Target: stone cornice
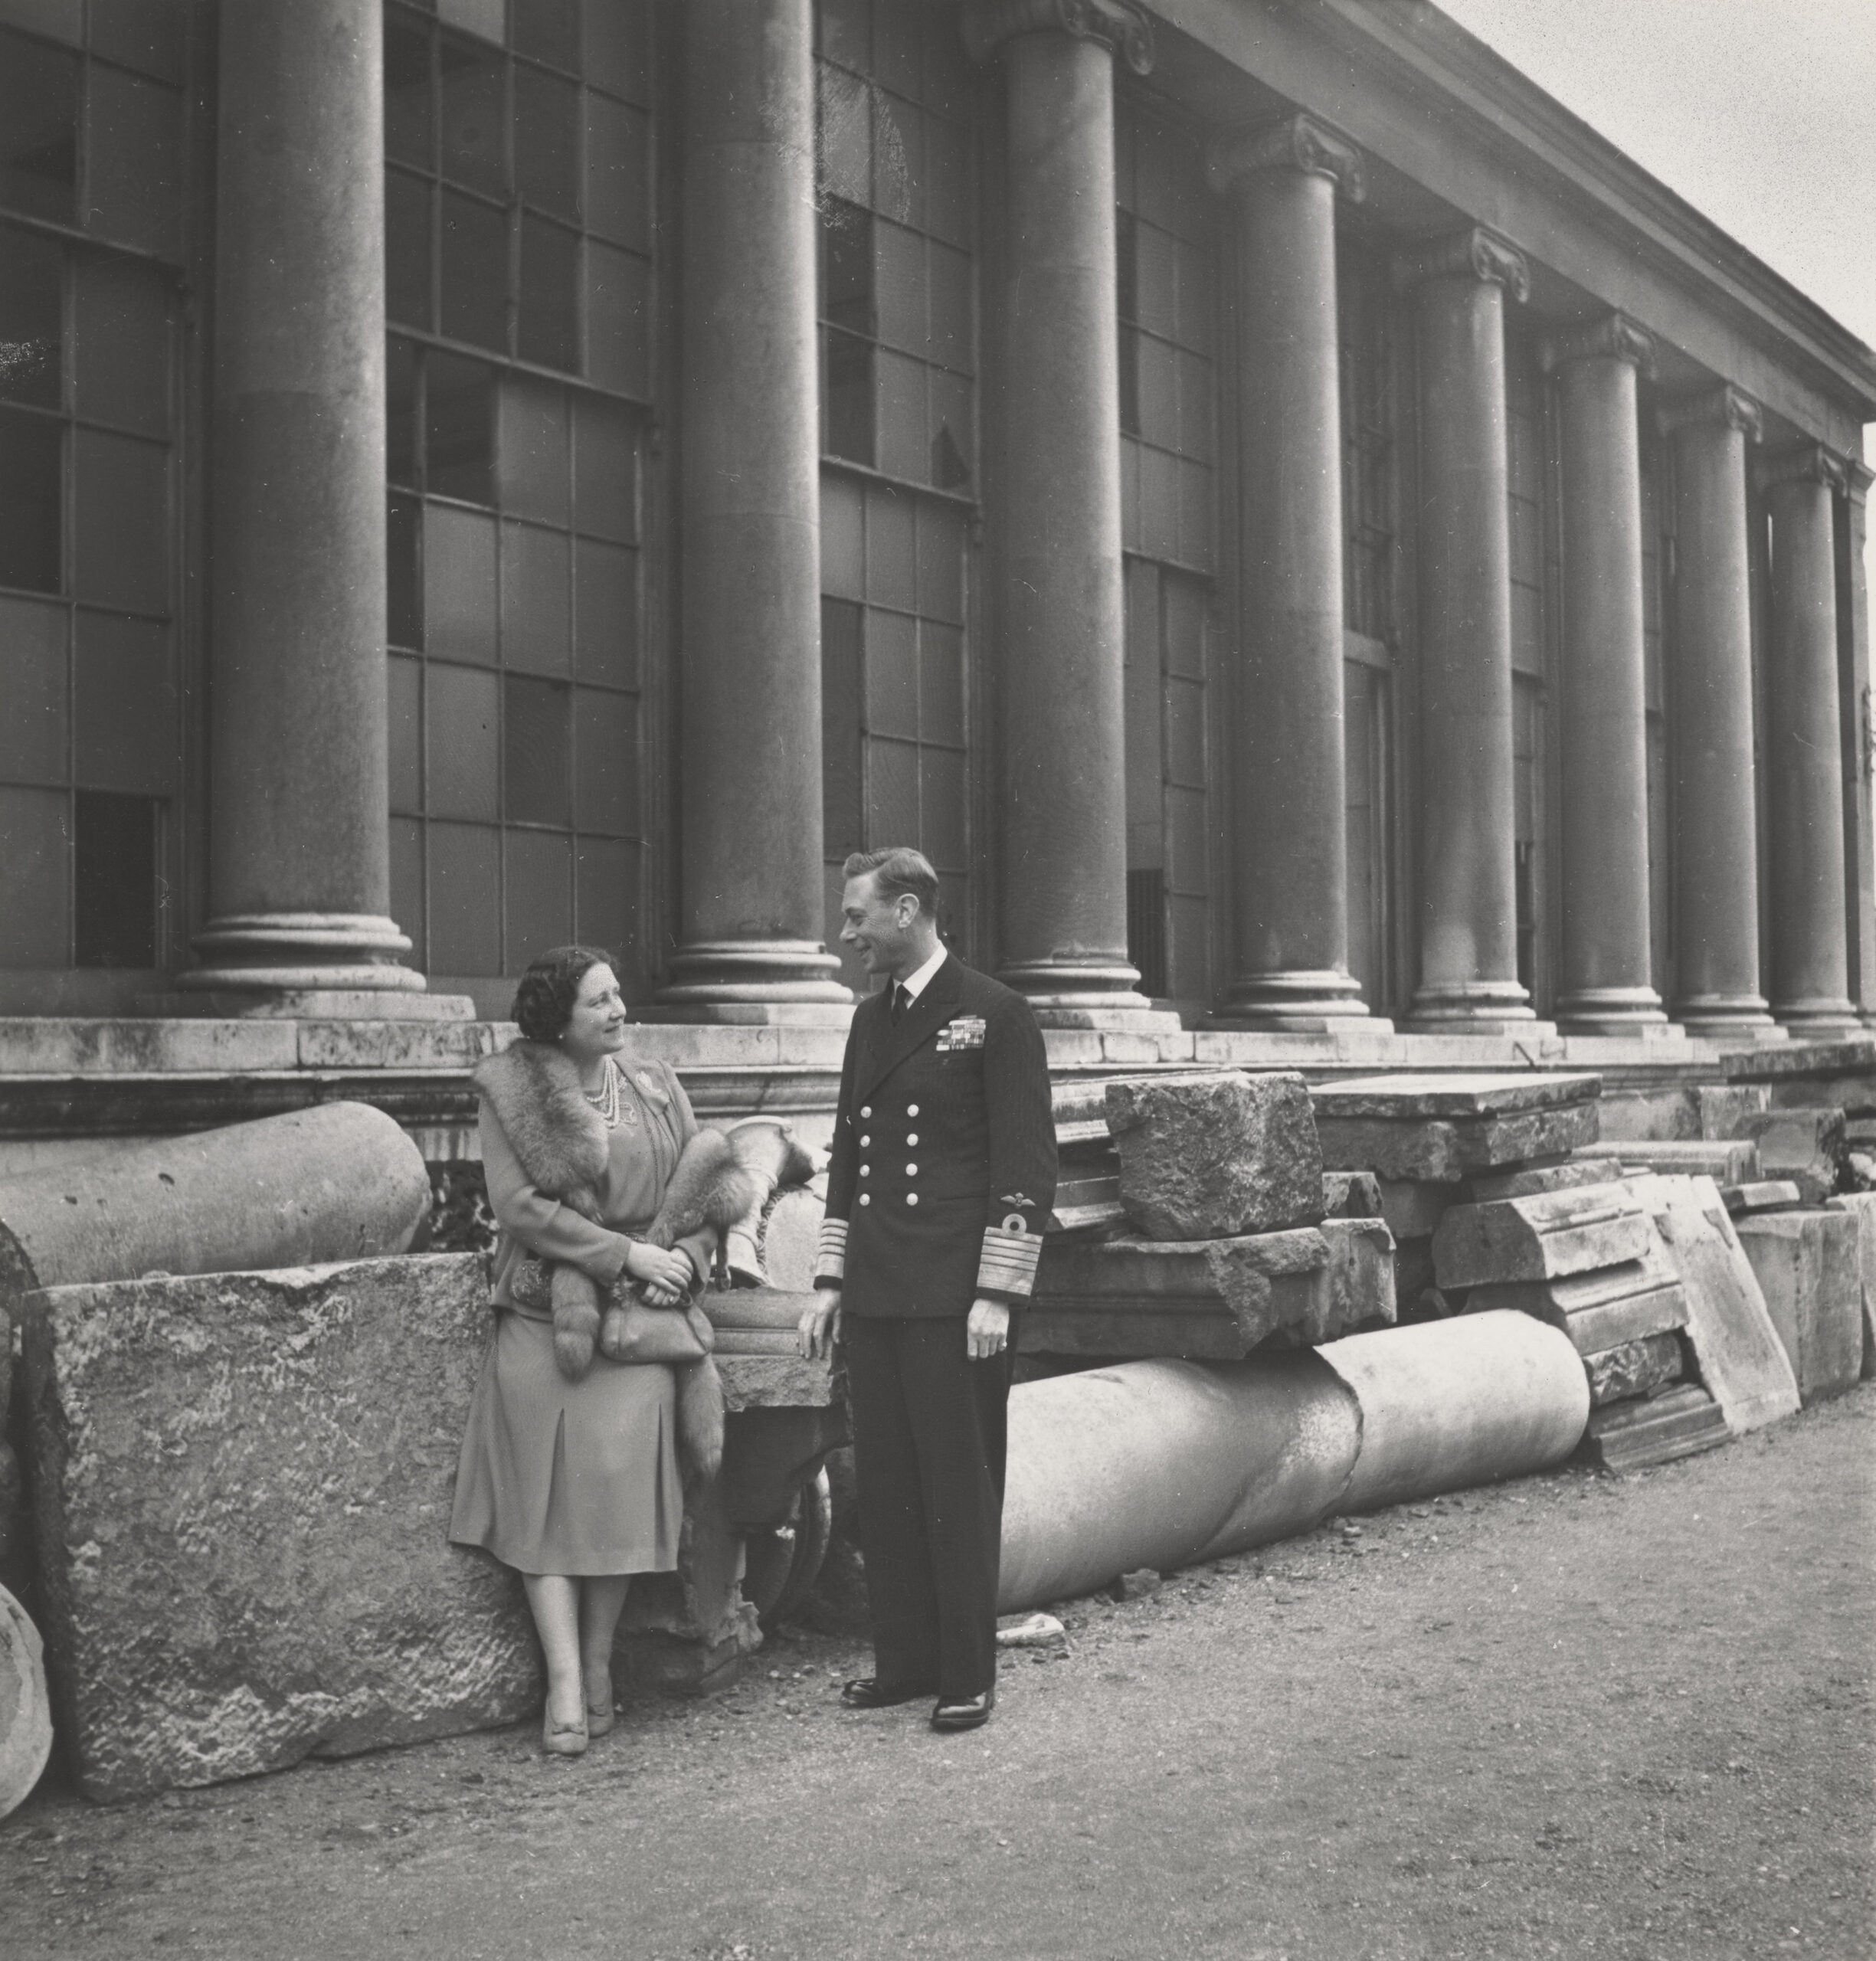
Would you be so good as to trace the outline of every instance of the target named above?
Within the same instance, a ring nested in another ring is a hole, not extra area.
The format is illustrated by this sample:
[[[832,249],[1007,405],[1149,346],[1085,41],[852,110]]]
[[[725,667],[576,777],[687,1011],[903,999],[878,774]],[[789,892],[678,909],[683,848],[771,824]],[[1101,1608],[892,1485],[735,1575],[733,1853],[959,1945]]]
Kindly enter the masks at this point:
[[[1653,336],[1627,315],[1614,311],[1590,323],[1554,336],[1546,336],[1540,346],[1540,365],[1546,374],[1567,363],[1586,359],[1613,358],[1630,362],[1643,377],[1652,379],[1655,372],[1656,344]]]
[[[1722,383],[1690,394],[1677,397],[1662,403],[1657,411],[1657,426],[1661,434],[1668,435],[1691,427],[1717,424],[1743,432],[1750,444],[1761,440],[1763,420],[1759,404],[1731,384]]]
[[[1053,31],[1098,41],[1120,53],[1134,74],[1144,76],[1154,65],[1151,27],[1144,9],[1129,0],[970,0],[962,18],[962,33],[967,52],[974,61],[984,62],[1010,38],[1027,34]]]
[[[1789,445],[1766,453],[1759,461],[1755,473],[1759,486],[1765,491],[1793,482],[1816,482],[1838,494],[1847,494],[1850,489],[1848,460],[1819,443],[1807,441]]]
[[[1411,247],[1396,255],[1393,265],[1396,289],[1403,291],[1432,279],[1465,277],[1501,284],[1514,300],[1522,303],[1529,297],[1529,266],[1523,254],[1501,236],[1482,226],[1475,226]]]
[[[1307,115],[1298,114],[1242,136],[1217,140],[1210,146],[1207,156],[1207,176],[1213,190],[1223,193],[1242,176],[1272,169],[1288,169],[1331,178],[1351,202],[1361,202],[1366,195],[1366,173],[1358,149],[1323,124]]]

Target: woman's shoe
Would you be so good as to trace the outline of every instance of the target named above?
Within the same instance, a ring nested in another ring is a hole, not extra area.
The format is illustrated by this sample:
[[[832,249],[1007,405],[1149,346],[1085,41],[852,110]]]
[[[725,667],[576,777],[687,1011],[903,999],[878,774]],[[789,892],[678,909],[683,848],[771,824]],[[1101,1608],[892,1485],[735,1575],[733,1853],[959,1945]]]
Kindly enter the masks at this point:
[[[588,1723],[584,1711],[581,1721],[573,1725],[560,1724],[554,1720],[550,1707],[544,1707],[542,1743],[544,1752],[552,1756],[572,1757],[583,1755],[588,1748],[589,1732]]]
[[[590,1739],[597,1739],[609,1733],[615,1727],[617,1718],[610,1669],[598,1679],[604,1684],[596,1695],[596,1678],[589,1673],[585,1691],[586,1733]]]

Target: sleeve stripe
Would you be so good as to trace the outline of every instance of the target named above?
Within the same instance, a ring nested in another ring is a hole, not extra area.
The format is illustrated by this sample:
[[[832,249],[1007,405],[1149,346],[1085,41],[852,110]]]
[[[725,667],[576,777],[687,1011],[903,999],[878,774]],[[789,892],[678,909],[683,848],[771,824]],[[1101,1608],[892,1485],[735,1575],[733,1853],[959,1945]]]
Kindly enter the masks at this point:
[[[980,1292],[996,1292],[1026,1299],[1032,1291],[1042,1243],[1040,1235],[991,1227],[985,1229],[977,1281]]]
[[[848,1221],[830,1217],[822,1219],[818,1237],[814,1278],[817,1285],[823,1282],[840,1282],[843,1278]]]

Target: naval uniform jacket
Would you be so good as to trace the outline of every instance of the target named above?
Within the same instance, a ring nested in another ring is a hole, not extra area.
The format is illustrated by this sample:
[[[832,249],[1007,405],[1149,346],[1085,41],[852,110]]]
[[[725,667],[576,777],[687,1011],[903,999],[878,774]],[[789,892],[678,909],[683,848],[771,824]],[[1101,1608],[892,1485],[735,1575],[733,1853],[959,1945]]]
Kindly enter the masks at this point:
[[[863,1318],[963,1318],[979,1295],[1019,1306],[1028,1299],[1057,1179],[1056,1148],[1046,1049],[1032,1010],[1022,996],[948,957],[895,1025],[890,1017],[891,987],[871,996],[856,1008],[845,1052],[815,1284],[841,1290],[843,1312]]]

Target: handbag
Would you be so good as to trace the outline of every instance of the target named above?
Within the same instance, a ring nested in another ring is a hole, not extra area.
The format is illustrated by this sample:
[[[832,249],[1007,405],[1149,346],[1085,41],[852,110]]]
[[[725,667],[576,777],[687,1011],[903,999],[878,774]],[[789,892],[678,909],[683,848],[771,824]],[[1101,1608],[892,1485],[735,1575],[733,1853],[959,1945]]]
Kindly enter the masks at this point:
[[[714,1347],[714,1330],[701,1308],[694,1304],[665,1308],[652,1307],[634,1292],[614,1296],[604,1317],[598,1344],[601,1353],[614,1362],[637,1364],[663,1364],[680,1367],[705,1360]]]

